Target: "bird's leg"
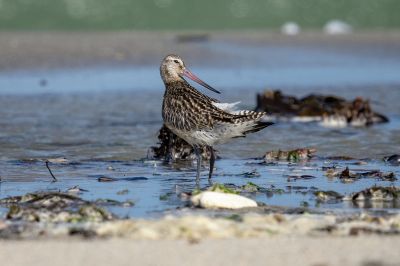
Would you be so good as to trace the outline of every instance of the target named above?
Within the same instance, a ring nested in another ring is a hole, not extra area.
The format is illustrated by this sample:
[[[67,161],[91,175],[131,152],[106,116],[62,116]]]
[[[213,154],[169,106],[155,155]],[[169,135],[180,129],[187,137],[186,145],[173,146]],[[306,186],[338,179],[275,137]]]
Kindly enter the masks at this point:
[[[208,147],[210,151],[210,162],[209,177],[207,178],[211,179],[214,167],[215,159],[215,154],[212,146],[208,146]]]
[[[196,155],[197,159],[197,167],[196,182],[199,182],[200,178],[201,162],[201,152],[199,147],[198,146],[194,146],[194,151]]]
[[[168,149],[166,157],[166,159],[168,163],[172,163],[173,159],[172,149],[173,143],[173,133],[170,131],[169,130],[168,137]]]

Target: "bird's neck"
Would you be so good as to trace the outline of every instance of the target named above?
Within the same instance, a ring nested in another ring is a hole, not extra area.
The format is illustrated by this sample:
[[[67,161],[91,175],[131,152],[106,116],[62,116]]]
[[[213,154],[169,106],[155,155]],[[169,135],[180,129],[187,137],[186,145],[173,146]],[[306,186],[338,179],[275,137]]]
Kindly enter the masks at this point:
[[[181,88],[185,87],[189,87],[190,85],[186,80],[182,79],[180,80],[176,80],[169,82],[164,82],[167,90],[172,90]]]

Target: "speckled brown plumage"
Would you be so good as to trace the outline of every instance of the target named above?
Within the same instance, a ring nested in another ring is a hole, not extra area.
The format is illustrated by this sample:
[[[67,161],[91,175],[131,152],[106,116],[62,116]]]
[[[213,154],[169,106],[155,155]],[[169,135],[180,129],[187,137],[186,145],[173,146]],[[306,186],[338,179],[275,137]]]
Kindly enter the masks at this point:
[[[164,96],[162,111],[163,119],[169,125],[171,125],[177,129],[187,131],[207,129],[211,129],[217,123],[228,123],[235,124],[258,119],[267,114],[263,112],[246,111],[242,111],[238,114],[232,114],[224,111],[216,107],[213,103],[218,101],[202,94],[185,81],[177,81],[177,82],[166,84],[166,88]]]

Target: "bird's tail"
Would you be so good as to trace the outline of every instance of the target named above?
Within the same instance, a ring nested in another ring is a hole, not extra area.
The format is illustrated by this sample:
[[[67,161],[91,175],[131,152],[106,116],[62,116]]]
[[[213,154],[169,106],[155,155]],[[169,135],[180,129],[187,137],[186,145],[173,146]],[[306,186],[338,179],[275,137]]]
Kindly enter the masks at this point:
[[[245,134],[257,132],[265,128],[274,124],[273,122],[256,121],[253,126],[249,129],[243,132],[243,134]]]
[[[236,124],[240,124],[241,132],[241,136],[245,136],[246,134],[251,133],[257,132],[269,126],[274,124],[275,123],[269,121],[265,121],[266,117],[266,113],[264,112],[258,112],[246,110],[240,110],[242,111],[237,111],[235,114],[235,122]]]

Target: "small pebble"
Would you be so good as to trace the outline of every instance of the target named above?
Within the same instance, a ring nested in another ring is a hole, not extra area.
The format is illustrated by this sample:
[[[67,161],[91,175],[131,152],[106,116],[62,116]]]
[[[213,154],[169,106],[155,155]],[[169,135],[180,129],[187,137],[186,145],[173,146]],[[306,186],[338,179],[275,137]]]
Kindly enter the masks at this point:
[[[49,161],[51,163],[68,163],[69,161],[65,158],[51,158],[46,160]]]
[[[367,165],[368,163],[364,161],[358,161],[354,163],[357,165]]]
[[[127,189],[123,189],[125,190],[118,191],[117,194],[118,195],[123,195],[129,193],[129,190]]]
[[[74,187],[67,189],[68,194],[69,193],[78,194],[84,192],[88,192],[88,190],[84,189],[82,189],[78,186],[74,186]]]

